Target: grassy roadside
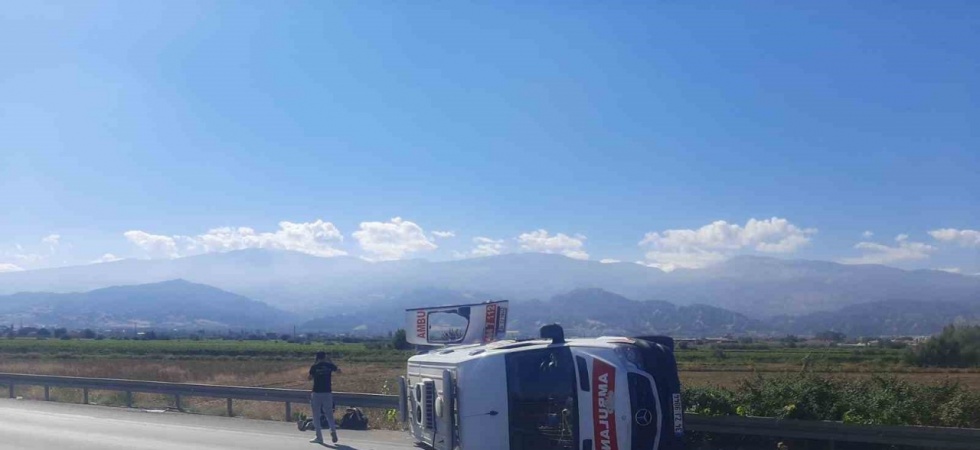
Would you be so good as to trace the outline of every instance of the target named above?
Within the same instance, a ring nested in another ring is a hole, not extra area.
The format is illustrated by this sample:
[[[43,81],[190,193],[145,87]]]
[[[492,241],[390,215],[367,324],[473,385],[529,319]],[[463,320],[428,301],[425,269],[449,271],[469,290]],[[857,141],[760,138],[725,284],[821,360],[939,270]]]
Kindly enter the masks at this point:
[[[808,409],[812,390],[860,392],[871,389],[878,393],[872,398],[901,405],[895,392],[918,399],[913,404],[932,405],[932,410],[945,411],[939,420],[920,413],[915,423],[958,424],[980,424],[980,418],[973,418],[973,403],[980,404],[980,369],[924,369],[903,363],[901,350],[818,348],[793,349],[785,348],[721,349],[707,347],[678,349],[677,355],[688,406],[700,413],[739,414],[738,407],[761,415]],[[278,341],[194,340],[144,341],[110,340],[0,339],[0,372],[59,375],[246,386],[256,386],[307,389],[306,372],[315,351],[325,350],[344,371],[335,378],[335,390],[345,392],[392,393],[411,353],[364,343],[293,343]],[[282,421],[285,407],[277,403],[235,401],[236,416]],[[206,414],[225,415],[224,399],[190,398],[182,400],[186,410]],[[173,406],[170,398],[148,395],[136,395],[136,406],[148,409],[162,409]],[[92,392],[91,401],[106,405],[125,405],[125,397],[113,392]],[[373,427],[392,429],[399,427],[384,411],[367,411]],[[821,398],[821,404],[842,414],[855,409],[846,405],[847,398]],[[52,397],[60,401],[81,402],[80,393],[70,389],[52,389]],[[32,399],[43,399],[43,388],[17,387],[17,395]],[[864,412],[853,412],[847,417],[865,420],[906,420],[900,415],[867,419]],[[308,414],[307,405],[293,405],[293,412]],[[751,400],[745,395],[752,390],[763,393]],[[767,385],[784,387],[766,390]]]
[[[306,378],[310,360],[293,360],[283,361],[256,359],[236,360],[204,359],[184,359],[156,360],[149,358],[134,359],[121,357],[80,358],[68,360],[49,358],[23,359],[0,354],[0,372],[141,380],[223,385],[309,389],[310,385]],[[334,377],[334,389],[339,392],[393,393],[392,388],[405,369],[404,362],[368,362],[335,360],[344,372]],[[234,400],[234,412],[236,416],[264,420],[283,420],[285,411],[282,403]],[[182,407],[186,412],[213,415],[227,415],[224,399],[182,397]],[[134,394],[134,407],[145,409],[166,409],[175,407],[173,397],[148,394]],[[122,392],[92,390],[90,394],[90,403],[108,406],[126,406],[126,398]],[[365,410],[372,427],[382,429],[399,429],[399,425],[382,410]],[[53,401],[80,403],[83,397],[80,389],[52,388],[50,394]],[[15,395],[25,399],[44,400],[44,392],[41,386],[16,386]],[[292,405],[292,413],[310,415],[309,404],[297,403]],[[1,392],[6,397],[6,386]],[[337,411],[338,418],[344,411]]]

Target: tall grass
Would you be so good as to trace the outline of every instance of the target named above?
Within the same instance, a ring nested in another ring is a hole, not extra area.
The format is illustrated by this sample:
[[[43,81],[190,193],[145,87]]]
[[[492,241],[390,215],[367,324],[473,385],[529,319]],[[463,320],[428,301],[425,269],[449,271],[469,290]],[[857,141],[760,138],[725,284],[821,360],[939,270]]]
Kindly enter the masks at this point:
[[[734,388],[696,387],[684,389],[683,395],[689,412],[708,415],[742,415],[804,420],[827,420],[858,424],[935,426],[980,428],[980,393],[967,389],[959,384],[947,381],[931,384],[912,383],[892,376],[873,376],[869,378],[846,378],[806,373],[788,375],[758,376],[741,381]]]
[[[298,389],[310,389],[307,373],[311,361],[280,361],[256,359],[240,360],[176,360],[104,358],[70,359],[23,359],[0,354],[0,372],[108,378],[246,386],[276,387]],[[364,362],[335,360],[344,372],[333,377],[334,391],[378,393],[396,385],[397,377],[405,372],[404,362]],[[236,416],[269,420],[284,420],[285,408],[283,403],[234,400],[234,412]],[[182,407],[187,412],[212,415],[227,415],[225,399],[181,397]],[[166,409],[175,407],[173,397],[138,393],[133,398],[135,407],[145,409]],[[126,395],[120,392],[91,390],[89,394],[90,403],[107,406],[126,406]],[[384,410],[365,410],[372,428],[399,429],[399,424],[388,416]],[[80,403],[82,398],[81,389],[52,388],[50,393],[53,401]],[[42,400],[44,396],[43,387],[17,386],[15,394],[26,399]],[[296,402],[292,407],[293,415],[310,414],[309,404]],[[6,395],[6,388],[2,386],[1,395]],[[344,412],[338,409],[337,416]]]

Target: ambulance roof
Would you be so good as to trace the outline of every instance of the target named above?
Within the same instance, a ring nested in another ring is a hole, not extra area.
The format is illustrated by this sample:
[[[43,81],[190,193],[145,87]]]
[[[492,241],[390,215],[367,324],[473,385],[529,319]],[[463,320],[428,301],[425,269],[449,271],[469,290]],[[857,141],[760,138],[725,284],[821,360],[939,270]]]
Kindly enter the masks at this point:
[[[508,353],[532,350],[544,348],[554,345],[550,339],[534,339],[532,340],[503,340],[485,344],[457,345],[439,348],[411,357],[408,362],[428,362],[457,365],[472,360],[489,356],[503,355]],[[601,337],[597,338],[572,338],[561,344],[570,347],[586,347],[613,348],[618,344],[632,343],[634,339],[621,337]]]

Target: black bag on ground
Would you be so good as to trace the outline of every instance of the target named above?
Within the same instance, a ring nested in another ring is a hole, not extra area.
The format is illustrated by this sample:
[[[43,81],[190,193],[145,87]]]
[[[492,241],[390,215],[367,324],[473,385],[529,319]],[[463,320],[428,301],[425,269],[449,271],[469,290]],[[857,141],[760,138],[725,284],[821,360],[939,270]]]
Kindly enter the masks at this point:
[[[368,419],[359,408],[348,408],[339,423],[339,428],[355,430],[366,430],[368,427]]]
[[[314,430],[315,426],[312,418],[302,417],[297,422],[297,426],[300,431]],[[326,414],[321,411],[320,420],[322,430],[323,429],[329,429],[329,423]],[[332,405],[331,414],[335,411],[336,407],[336,402]],[[366,418],[365,421],[366,424]]]
[[[315,426],[312,418],[301,418],[297,423],[299,431],[315,430]],[[321,414],[320,418],[321,428],[324,429],[329,429],[329,424],[326,415]]]

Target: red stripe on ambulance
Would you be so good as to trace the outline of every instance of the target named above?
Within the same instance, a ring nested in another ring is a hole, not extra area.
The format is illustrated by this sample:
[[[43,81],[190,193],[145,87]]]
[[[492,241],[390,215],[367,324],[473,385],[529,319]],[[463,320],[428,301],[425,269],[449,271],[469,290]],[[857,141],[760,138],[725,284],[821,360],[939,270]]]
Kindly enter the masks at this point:
[[[597,359],[593,359],[592,389],[593,395],[593,412],[595,449],[600,450],[618,450],[618,445],[616,431],[616,424],[614,404],[615,380],[616,371],[614,367]]]
[[[491,303],[486,306],[484,332],[483,343],[488,343],[493,341],[496,333],[497,308],[497,304]]]

